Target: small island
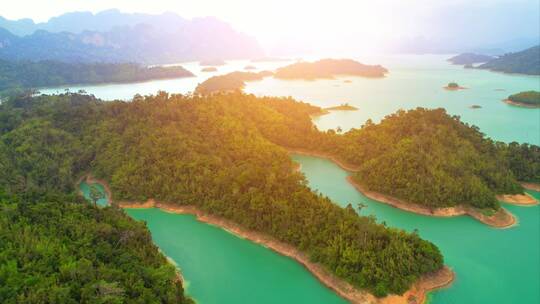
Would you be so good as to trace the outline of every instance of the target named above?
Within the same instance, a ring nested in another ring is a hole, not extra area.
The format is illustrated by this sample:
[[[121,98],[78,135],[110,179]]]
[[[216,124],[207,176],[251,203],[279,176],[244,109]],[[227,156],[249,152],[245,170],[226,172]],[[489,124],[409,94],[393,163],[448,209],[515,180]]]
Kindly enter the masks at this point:
[[[324,59],[314,62],[298,62],[278,69],[273,77],[280,79],[285,79],[289,80],[298,79],[310,80],[323,79],[332,79],[338,76],[355,76],[375,78],[379,78],[384,77],[388,70],[380,65],[366,65],[350,59]]]
[[[472,105],[468,108],[475,109],[483,108],[479,105]]]
[[[215,67],[205,67],[201,69],[201,72],[216,72],[217,70],[217,68]]]
[[[245,87],[245,82],[261,80],[266,77],[271,76],[273,73],[269,71],[262,71],[257,73],[251,72],[244,72],[236,71],[224,75],[214,76],[206,80],[198,85],[195,90],[195,94],[202,95],[207,95],[211,94],[229,92],[240,91]]]
[[[493,59],[494,59],[494,57],[486,55],[479,54],[473,53],[464,53],[457,55],[446,60],[453,64],[458,65],[472,66],[472,64],[478,63],[482,63],[487,62]]]
[[[355,107],[348,104],[349,103],[344,103],[337,106],[329,107],[325,108],[321,108],[320,111],[319,111],[315,113],[311,113],[310,116],[313,117],[322,116],[330,113],[330,111],[356,111],[359,109]]]
[[[202,66],[221,66],[226,65],[226,62],[224,60],[220,59],[207,59],[209,60],[204,60],[199,62],[199,65]]]
[[[444,89],[452,91],[460,90],[465,89],[465,87],[461,87],[458,83],[454,82],[449,82],[447,86],[443,87]]]
[[[504,102],[510,105],[523,107],[528,108],[539,108],[540,106],[540,92],[536,91],[524,91],[526,92],[522,92],[508,96],[508,98],[504,100]]]
[[[253,70],[258,69],[254,66],[252,65],[248,65],[244,67],[244,70]]]
[[[325,108],[325,110],[334,111],[355,111],[359,109],[355,107],[348,104],[349,103],[344,103],[337,106],[329,107]]]

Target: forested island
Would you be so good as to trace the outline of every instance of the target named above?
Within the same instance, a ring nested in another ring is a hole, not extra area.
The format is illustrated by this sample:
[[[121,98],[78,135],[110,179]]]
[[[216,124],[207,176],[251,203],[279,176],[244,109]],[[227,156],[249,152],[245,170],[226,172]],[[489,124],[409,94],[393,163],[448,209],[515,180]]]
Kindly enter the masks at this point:
[[[348,104],[348,103],[344,103],[338,106],[334,106],[325,108],[321,108],[320,112],[311,114],[312,117],[320,116],[328,114],[332,111],[356,111],[359,109],[355,107]]]
[[[289,99],[277,98],[262,98],[241,94],[215,94],[203,97],[161,94],[155,96],[137,97],[131,102],[102,102],[90,96],[74,94],[10,98],[0,105],[1,120],[0,131],[0,182],[3,188],[17,196],[32,192],[37,200],[50,201],[51,195],[73,195],[75,182],[80,175],[90,171],[97,177],[109,182],[115,201],[145,201],[149,198],[182,206],[192,206],[210,215],[224,218],[250,230],[269,235],[304,252],[311,262],[319,264],[327,271],[358,288],[367,290],[378,296],[403,293],[420,278],[443,268],[443,259],[437,247],[414,234],[377,224],[374,218],[359,216],[352,205],[344,209],[332,203],[329,199],[310,190],[302,174],[296,172],[287,152],[273,141],[296,141],[315,131],[309,119],[309,114],[321,109]],[[102,222],[97,213],[110,212],[128,221],[124,214],[113,207],[98,210],[79,201],[66,200],[75,206],[77,216],[83,210]],[[129,252],[130,236],[110,232],[112,243],[120,243],[118,250]],[[162,261],[153,267],[169,267],[148,238],[140,239],[139,250],[147,244]],[[172,290],[162,282],[171,282],[175,271],[163,272],[161,288],[153,293]],[[119,287],[126,291],[124,297],[132,296],[126,292],[138,286],[125,286],[119,283]],[[9,216],[2,219],[13,225],[17,217]],[[38,229],[39,225],[33,218],[28,224]],[[30,201],[20,205],[34,208],[35,204]],[[125,257],[125,253],[113,255],[111,259]],[[17,259],[25,256],[16,254],[8,259]],[[311,132],[303,133],[306,122]],[[54,215],[46,215],[54,223]],[[65,205],[56,205],[62,211]],[[316,133],[324,137],[332,135]],[[20,260],[25,266],[28,260]]]
[[[526,92],[522,92],[508,96],[508,98],[503,101],[509,104],[523,107],[536,108],[540,107],[540,92],[536,91],[524,91]]]
[[[388,70],[379,65],[366,65],[350,59],[324,59],[313,62],[299,62],[277,69],[274,75],[275,78],[282,79],[305,79],[309,80],[322,79],[330,79],[336,76],[344,76],[379,77],[384,77]]]
[[[328,107],[323,109],[330,111],[355,111],[359,109],[355,107],[350,105],[347,103],[343,103],[338,106]]]
[[[199,94],[203,95],[227,92],[240,91],[244,88],[245,82],[261,80],[266,77],[271,76],[273,73],[269,71],[262,71],[257,73],[253,72],[242,72],[236,71],[224,75],[214,76],[197,85],[195,90],[195,94]]]
[[[444,89],[452,91],[465,89],[465,88],[460,86],[458,83],[454,82],[451,82],[446,85],[448,86],[443,87]]]
[[[0,60],[0,91],[11,90],[18,88],[23,89],[76,84],[119,83],[123,83],[161,79],[185,77],[190,77],[195,75],[181,66],[161,67],[144,67],[136,64],[124,63],[126,64],[94,63],[90,64],[82,63],[67,63],[56,61],[44,61],[36,62],[22,61],[16,62]]]
[[[478,54],[474,53],[464,53],[457,55],[446,60],[453,64],[458,65],[464,65],[466,66],[471,65],[477,63],[484,63],[494,59],[494,57],[487,55]]]
[[[522,51],[503,55],[477,67],[477,68],[508,73],[515,73],[531,75],[540,75],[540,46],[535,46]]]

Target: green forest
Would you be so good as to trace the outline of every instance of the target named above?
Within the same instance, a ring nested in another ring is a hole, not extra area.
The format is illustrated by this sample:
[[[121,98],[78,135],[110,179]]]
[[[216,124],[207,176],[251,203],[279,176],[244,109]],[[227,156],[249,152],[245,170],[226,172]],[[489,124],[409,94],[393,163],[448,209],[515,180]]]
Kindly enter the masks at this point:
[[[307,253],[312,261],[322,264],[330,271],[360,288],[367,289],[379,296],[404,292],[423,274],[440,269],[443,264],[443,257],[436,246],[414,234],[377,224],[375,218],[359,216],[352,205],[344,209],[334,204],[327,198],[310,190],[303,175],[297,172],[286,150],[273,143],[267,135],[272,134],[283,139],[294,130],[293,126],[309,117],[309,113],[321,109],[289,99],[262,98],[241,94],[216,94],[206,97],[172,95],[162,92],[155,96],[137,96],[130,102],[102,102],[90,96],[74,94],[12,98],[0,105],[1,120],[0,181],[8,193],[20,193],[42,189],[57,193],[72,193],[74,180],[84,172],[92,171],[95,176],[109,180],[115,199],[142,200],[150,198],[180,204],[194,205],[208,213],[229,219],[248,229],[266,233]],[[97,211],[87,206],[77,206],[91,214],[103,212],[122,213],[112,207]],[[28,220],[26,226],[41,229],[38,221]],[[18,218],[7,218],[7,226],[18,225]],[[126,298],[129,289],[119,282]],[[145,276],[140,272],[133,272],[133,276]],[[30,262],[23,260],[20,267]],[[155,291],[154,296],[165,296]]]
[[[117,64],[109,63],[67,63],[56,61],[42,61],[38,62],[22,61],[10,61],[0,60],[0,92],[8,89],[12,90],[15,88],[24,89],[71,84],[121,83],[135,82],[156,79],[160,79],[195,76],[190,72],[180,66],[164,67],[144,67],[137,64],[127,63],[121,63]]]
[[[299,134],[285,133],[287,128],[266,134],[276,143],[291,148],[307,149],[332,155],[345,162],[359,167],[359,171],[354,173],[353,178],[369,190],[391,195],[401,199],[429,207],[446,207],[461,204],[483,209],[499,209],[499,204],[495,197],[498,194],[509,194],[522,193],[523,189],[518,182],[540,182],[540,147],[526,144],[494,142],[479,131],[477,127],[461,122],[460,117],[448,115],[444,109],[430,109],[418,108],[407,111],[402,110],[387,116],[378,125],[369,120],[360,127],[341,134],[333,130],[322,132],[316,130],[307,115],[297,114],[292,130],[304,130]]]
[[[55,96],[13,97],[0,104],[0,186],[8,194],[36,193],[30,199],[4,198],[6,206],[31,206],[61,201],[58,208],[86,214],[88,223],[104,221],[107,217],[99,214],[110,212],[114,220],[107,222],[111,230],[137,226],[141,234],[149,234],[142,225],[134,223],[113,207],[98,210],[72,198],[76,177],[90,171],[97,177],[109,181],[115,200],[145,201],[149,198],[184,205],[193,205],[208,213],[231,220],[248,229],[268,234],[279,240],[295,246],[336,275],[379,296],[404,292],[422,275],[442,268],[443,257],[435,245],[412,234],[376,223],[375,218],[359,216],[354,201],[346,208],[340,208],[325,197],[310,190],[303,175],[294,170],[294,165],[284,147],[306,149],[329,154],[360,168],[353,178],[370,189],[431,207],[450,206],[459,203],[483,209],[499,209],[495,195],[499,193],[522,193],[518,180],[540,182],[540,150],[537,146],[492,142],[475,127],[461,122],[459,117],[448,115],[443,109],[399,111],[386,117],[378,125],[368,120],[359,128],[343,133],[334,131],[318,132],[309,115],[320,113],[321,108],[287,98],[257,97],[239,92],[191,96],[161,92],[154,96],[135,96],[131,102],[103,102],[91,96],[68,93]],[[38,229],[50,238],[61,226],[49,227],[36,219],[23,219],[33,213],[25,209],[21,216],[5,218],[3,225],[16,229]],[[148,237],[136,249],[146,251],[142,264],[153,268],[167,267]],[[170,297],[150,281],[145,281],[150,296]],[[126,300],[131,294],[131,289],[121,281],[116,283]],[[182,290],[172,279],[173,272],[164,272],[172,289]],[[101,240],[117,245],[119,233]],[[52,269],[35,270],[37,277],[60,270]],[[133,280],[144,278],[144,272],[135,272]],[[22,267],[33,260],[15,262]],[[89,261],[99,265],[98,255]],[[178,291],[176,300],[186,301]],[[75,300],[84,295],[70,294]],[[146,260],[147,255],[154,255],[155,259]],[[125,251],[137,254],[127,246]],[[36,279],[41,285],[46,279]]]
[[[84,138],[75,136],[81,134],[84,127],[82,120],[72,121],[76,116],[86,116],[85,125],[97,119],[97,101],[88,96],[72,95],[60,97],[18,98],[8,100],[0,106],[0,209],[0,303],[192,303],[191,299],[185,297],[182,285],[176,274],[175,267],[169,263],[152,242],[150,234],[144,224],[133,220],[122,211],[114,207],[96,208],[75,193],[75,182],[77,177],[88,168],[91,157]]]

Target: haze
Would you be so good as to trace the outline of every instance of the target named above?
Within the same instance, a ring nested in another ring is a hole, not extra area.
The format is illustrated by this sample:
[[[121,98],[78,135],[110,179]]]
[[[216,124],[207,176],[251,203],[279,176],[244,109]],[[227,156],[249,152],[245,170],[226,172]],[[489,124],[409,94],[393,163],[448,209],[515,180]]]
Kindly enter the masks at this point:
[[[127,0],[111,1],[58,0],[42,1],[20,0],[3,6],[1,16],[10,19],[30,18],[37,22],[43,22],[54,16],[73,11],[90,11],[95,13],[107,9],[116,8],[124,12],[156,13],[174,12],[186,18],[205,16],[215,16],[230,23],[237,29],[256,37],[268,53],[276,55],[295,54],[333,54],[368,53],[384,51],[409,52],[448,52],[472,50],[495,51],[511,51],[537,43],[540,32],[539,2],[535,0],[483,0],[471,2],[464,0],[437,1],[429,0],[401,1],[397,0],[369,1],[348,1],[344,0],[326,1],[248,1],[242,0],[220,1],[203,0],[199,1],[172,1],[168,0],[142,1],[131,1]]]

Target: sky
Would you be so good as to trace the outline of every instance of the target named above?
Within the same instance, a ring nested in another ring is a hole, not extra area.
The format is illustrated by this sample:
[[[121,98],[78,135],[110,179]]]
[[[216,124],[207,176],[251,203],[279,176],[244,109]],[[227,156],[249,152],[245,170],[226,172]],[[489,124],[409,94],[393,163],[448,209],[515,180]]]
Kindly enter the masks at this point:
[[[281,49],[318,50],[347,47],[353,51],[354,47],[365,50],[387,48],[391,48],[400,43],[414,45],[426,40],[430,43],[461,44],[470,47],[493,44],[498,41],[503,42],[507,40],[540,36],[540,0],[333,0],[329,1],[311,0],[158,0],[147,1],[125,0],[15,0],[0,0],[1,6],[0,15],[9,19],[30,18],[37,22],[43,22],[54,16],[73,11],[86,11],[97,12],[115,7],[123,12],[157,13],[174,12],[186,18],[214,16],[231,23],[236,29],[256,37],[263,46],[271,52]]]

